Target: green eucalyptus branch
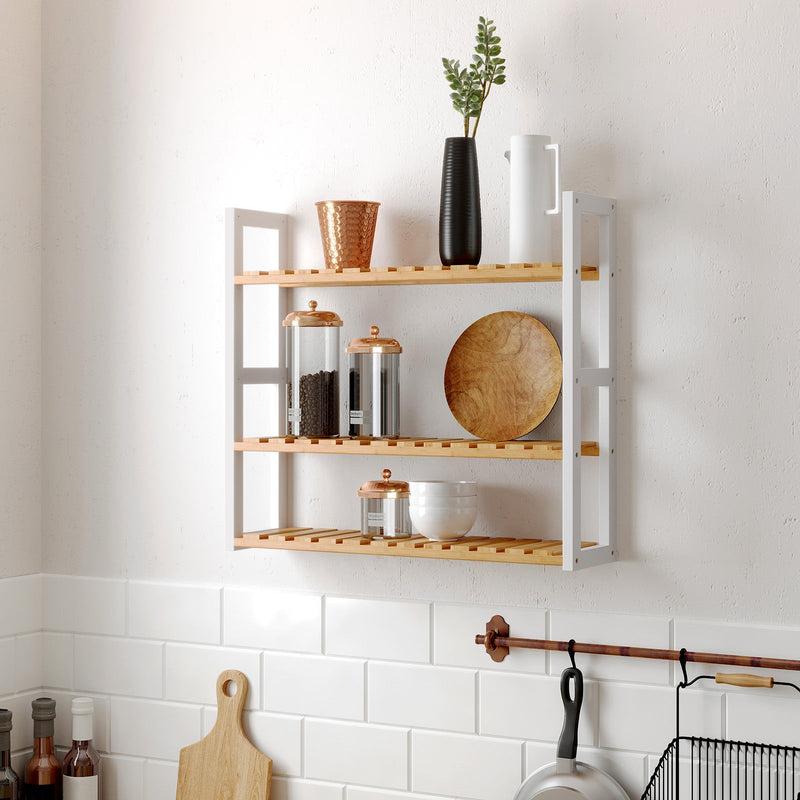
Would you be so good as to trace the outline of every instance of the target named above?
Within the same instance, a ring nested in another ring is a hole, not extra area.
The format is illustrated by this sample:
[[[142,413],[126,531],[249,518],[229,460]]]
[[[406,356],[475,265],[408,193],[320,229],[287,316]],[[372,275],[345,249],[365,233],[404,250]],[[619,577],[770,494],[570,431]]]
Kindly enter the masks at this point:
[[[461,67],[459,60],[442,58],[445,77],[451,89],[450,97],[454,108],[464,119],[464,137],[470,136],[469,128],[470,118],[475,120],[471,136],[475,137],[485,102],[493,85],[502,85],[505,81],[505,59],[501,58],[500,37],[496,35],[496,27],[493,21],[479,16],[475,50],[469,67]]]

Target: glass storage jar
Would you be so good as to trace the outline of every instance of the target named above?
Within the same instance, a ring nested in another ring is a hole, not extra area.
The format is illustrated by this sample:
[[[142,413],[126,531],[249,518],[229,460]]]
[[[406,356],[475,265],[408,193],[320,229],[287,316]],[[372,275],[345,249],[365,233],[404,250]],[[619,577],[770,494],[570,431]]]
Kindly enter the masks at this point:
[[[358,495],[361,499],[361,533],[363,537],[371,539],[396,539],[409,538],[411,534],[411,524],[409,512],[409,483],[401,481],[392,481],[390,469],[384,469],[382,473],[383,480],[365,482],[358,491]]]
[[[288,435],[306,437],[334,437],[339,435],[339,329],[342,325],[342,319],[334,312],[317,310],[317,302],[312,300],[307,310],[288,313],[282,323],[286,330],[287,391],[286,395],[287,429]]]
[[[398,341],[392,338],[379,338],[379,327],[371,326],[369,338],[353,339],[346,348],[349,364],[348,424],[350,437],[379,438],[397,438],[399,434],[399,355],[403,351]]]

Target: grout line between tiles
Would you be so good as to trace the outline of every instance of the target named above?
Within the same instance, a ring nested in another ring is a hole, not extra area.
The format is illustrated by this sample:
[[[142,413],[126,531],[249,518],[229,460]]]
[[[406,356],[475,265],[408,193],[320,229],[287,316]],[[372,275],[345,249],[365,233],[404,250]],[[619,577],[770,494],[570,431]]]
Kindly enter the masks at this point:
[[[474,695],[475,711],[474,715],[475,719],[473,732],[477,735],[479,735],[481,728],[481,706],[480,702],[481,686],[481,674],[479,670],[474,673]]]
[[[219,617],[218,621],[219,625],[219,633],[218,642],[220,646],[224,646],[225,642],[224,636],[225,630],[224,619],[225,621],[225,595],[224,590],[221,586],[218,590],[219,592]]]
[[[363,713],[362,717],[364,722],[369,721],[369,664],[368,660],[364,660],[363,665],[363,685],[364,689],[363,706]]]
[[[131,638],[130,627],[130,581],[125,581],[124,586],[124,630],[126,638]]]
[[[406,791],[411,791],[413,786],[412,741],[412,730],[408,729],[406,733],[407,741],[407,760]]]
[[[306,718],[301,716],[300,723],[300,778],[306,778]]]
[[[432,602],[429,606],[429,635],[428,639],[429,655],[428,662],[433,665],[435,662],[435,620],[434,605]]]
[[[323,656],[327,654],[327,595],[323,595],[320,599],[321,606],[320,609],[320,652]]]
[[[551,625],[550,610],[545,610],[545,626],[544,637],[546,640],[550,640]],[[551,668],[551,655],[550,651],[546,650],[544,652],[544,674],[549,676]]]
[[[168,700],[166,695],[167,689],[167,643],[162,641],[161,648],[162,674],[161,678],[162,688],[162,693],[161,700]]]

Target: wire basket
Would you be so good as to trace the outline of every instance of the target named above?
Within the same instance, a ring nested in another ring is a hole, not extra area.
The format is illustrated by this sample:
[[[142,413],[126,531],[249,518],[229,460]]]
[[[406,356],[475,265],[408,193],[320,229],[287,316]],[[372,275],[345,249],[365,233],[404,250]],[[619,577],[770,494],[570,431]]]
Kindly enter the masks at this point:
[[[677,729],[676,735],[662,755],[642,796],[642,800],[800,800],[800,749],[795,747],[699,737],[680,736]],[[679,726],[679,706],[680,690],[702,679],[714,680],[716,676],[699,676],[690,682],[685,680],[678,685],[676,692],[676,728]],[[795,684],[769,680],[769,685],[777,684],[791,686],[800,692]]]
[[[341,271],[346,268],[362,271],[369,271],[378,210],[380,203],[360,201],[321,201],[316,203],[326,266],[329,270]]]

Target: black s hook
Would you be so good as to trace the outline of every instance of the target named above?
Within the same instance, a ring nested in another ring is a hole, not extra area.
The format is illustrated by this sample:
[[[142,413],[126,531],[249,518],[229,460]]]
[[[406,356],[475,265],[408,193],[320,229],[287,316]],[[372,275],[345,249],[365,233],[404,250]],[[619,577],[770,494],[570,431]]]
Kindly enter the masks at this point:
[[[575,656],[574,652],[575,640],[571,638],[568,643],[568,654],[570,658],[572,668],[576,670]]]

